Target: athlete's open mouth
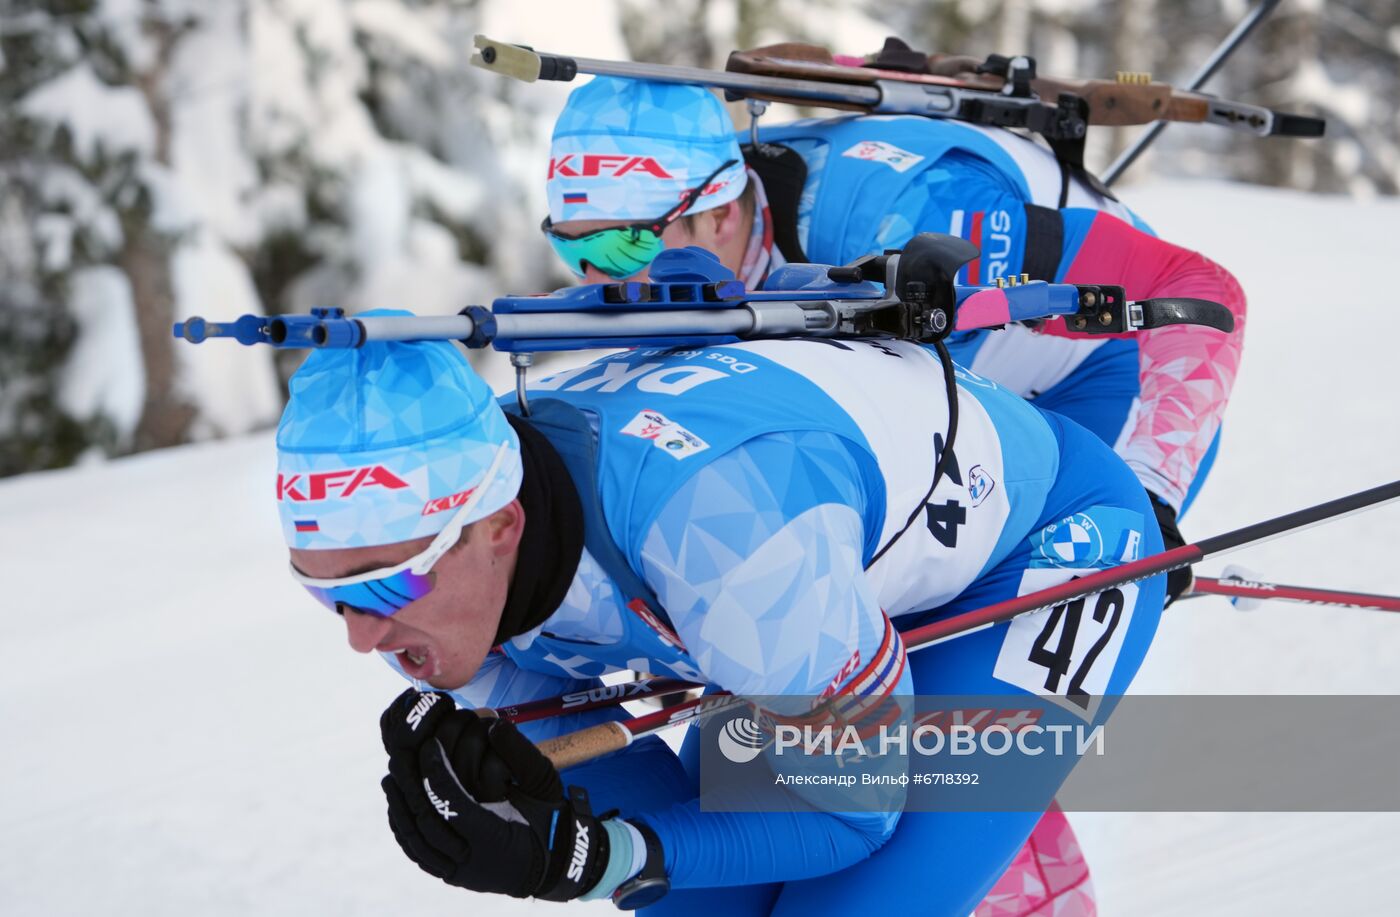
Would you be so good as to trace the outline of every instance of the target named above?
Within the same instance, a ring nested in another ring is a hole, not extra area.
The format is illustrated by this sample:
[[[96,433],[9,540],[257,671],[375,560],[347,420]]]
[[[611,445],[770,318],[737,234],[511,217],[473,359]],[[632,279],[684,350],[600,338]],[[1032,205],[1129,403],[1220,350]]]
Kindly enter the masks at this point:
[[[404,672],[412,678],[425,679],[437,674],[437,660],[431,649],[425,646],[412,646],[398,649],[393,652]]]

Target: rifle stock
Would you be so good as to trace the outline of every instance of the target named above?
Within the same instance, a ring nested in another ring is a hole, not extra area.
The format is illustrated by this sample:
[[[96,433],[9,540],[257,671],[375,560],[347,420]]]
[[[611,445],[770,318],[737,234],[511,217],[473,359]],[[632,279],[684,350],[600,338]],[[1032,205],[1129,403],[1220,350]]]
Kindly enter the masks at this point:
[[[782,77],[823,82],[874,84],[882,79],[999,93],[1007,83],[1004,77],[975,70],[982,63],[969,56],[936,54],[928,55],[928,72],[922,73],[889,70],[868,66],[851,66],[837,60],[826,48],[805,43],[789,42],[731,53],[726,66],[727,71],[759,76]],[[1037,97],[1050,101],[1065,92],[1079,96],[1089,103],[1089,124],[1094,125],[1120,126],[1150,123],[1156,120],[1204,122],[1209,114],[1209,99],[1198,94],[1181,91],[1164,82],[1139,82],[1102,79],[1068,79],[1038,76],[1029,82]],[[804,101],[774,96],[761,96],[771,101]],[[843,108],[859,110],[861,106],[849,105]]]

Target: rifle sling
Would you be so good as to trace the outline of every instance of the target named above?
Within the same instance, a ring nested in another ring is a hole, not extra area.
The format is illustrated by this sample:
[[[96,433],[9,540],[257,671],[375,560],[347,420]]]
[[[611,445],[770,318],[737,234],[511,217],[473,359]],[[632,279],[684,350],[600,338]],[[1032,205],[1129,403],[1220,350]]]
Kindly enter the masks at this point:
[[[1032,280],[1055,281],[1062,254],[1064,231],[1062,216],[1058,210],[1026,203],[1026,233],[1022,272],[1029,274]]]
[[[774,244],[789,263],[804,263],[809,261],[800,243],[797,230],[799,201],[807,178],[807,166],[801,155],[789,147],[770,143],[761,143],[756,146],[746,145],[742,148],[746,163],[759,176],[768,200],[769,210],[773,225]]]

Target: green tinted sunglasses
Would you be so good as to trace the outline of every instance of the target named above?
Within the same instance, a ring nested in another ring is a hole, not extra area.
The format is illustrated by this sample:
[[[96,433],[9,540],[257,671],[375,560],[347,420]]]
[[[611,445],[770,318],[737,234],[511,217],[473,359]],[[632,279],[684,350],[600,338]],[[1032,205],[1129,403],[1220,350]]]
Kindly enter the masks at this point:
[[[540,227],[557,254],[577,276],[584,277],[586,265],[591,265],[612,278],[622,279],[640,272],[665,248],[661,235],[667,227],[685,214],[714,179],[737,161],[732,159],[725,162],[699,184],[685,193],[677,205],[655,220],[596,230],[576,235],[570,235],[557,231],[547,215]]]

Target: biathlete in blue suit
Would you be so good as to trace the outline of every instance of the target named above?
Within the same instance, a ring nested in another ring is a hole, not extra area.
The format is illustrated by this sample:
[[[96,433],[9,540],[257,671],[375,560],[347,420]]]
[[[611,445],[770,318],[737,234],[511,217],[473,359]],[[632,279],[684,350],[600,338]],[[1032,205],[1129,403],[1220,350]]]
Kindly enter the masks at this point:
[[[314,350],[294,376],[277,436],[279,509],[295,578],[343,620],[354,649],[377,653],[430,694],[409,688],[384,714],[389,822],[402,849],[426,871],[464,889],[559,901],[608,897],[656,913],[813,914],[867,906],[877,897],[888,914],[968,914],[1024,844],[1039,813],[807,812],[701,812],[692,762],[654,738],[559,774],[531,743],[620,713],[596,711],[518,726],[471,712],[598,686],[598,676],[628,670],[680,676],[736,693],[806,698],[807,712],[841,702],[924,694],[1011,694],[1064,700],[1071,679],[1051,678],[1031,647],[1047,611],[906,655],[895,625],[968,610],[1161,549],[1151,505],[1132,473],[1097,437],[968,371],[956,370],[957,432],[945,451],[950,410],[939,356],[910,342],[769,341],[684,350],[623,352],[534,382],[529,417],[498,401],[450,343],[370,343],[357,350]],[[1091,695],[1125,691],[1156,630],[1165,592],[1160,576],[1122,589],[1121,616],[1083,622],[1064,663]],[[1047,803],[1068,762],[1046,755]],[[1108,715],[1102,707],[1082,716],[1094,726]]]
[[[982,255],[964,268],[958,281],[982,285],[1027,274],[1033,279],[1123,285],[1129,298],[1197,297],[1224,303],[1236,317],[1234,333],[1183,324],[1118,338],[1069,333],[1061,322],[955,335],[949,346],[959,363],[1088,428],[1117,450],[1149,492],[1169,544],[1182,543],[1175,521],[1193,498],[1211,463],[1242,350],[1246,299],[1232,275],[1202,255],[1160,240],[1126,207],[1065,176],[1050,151],[1012,132],[913,116],[849,116],[761,129],[759,147],[738,148],[727,114],[704,89],[598,77],[573,92],[555,127],[547,185],[550,213],[543,229],[568,267],[593,282],[638,275],[663,246],[699,245],[712,251],[753,289],[784,260],[842,264],[868,254],[903,246],[916,232],[948,232],[974,241]],[[1173,596],[1187,590],[1191,576],[1186,567],[1169,577]]]

